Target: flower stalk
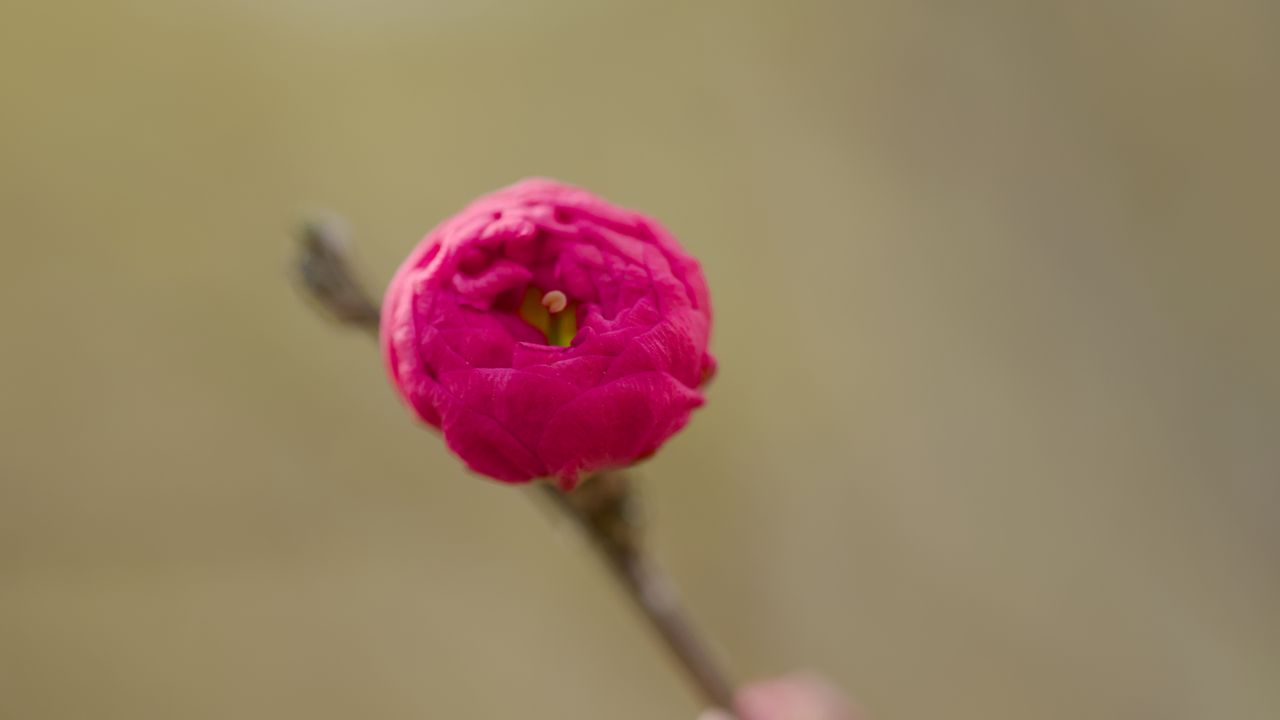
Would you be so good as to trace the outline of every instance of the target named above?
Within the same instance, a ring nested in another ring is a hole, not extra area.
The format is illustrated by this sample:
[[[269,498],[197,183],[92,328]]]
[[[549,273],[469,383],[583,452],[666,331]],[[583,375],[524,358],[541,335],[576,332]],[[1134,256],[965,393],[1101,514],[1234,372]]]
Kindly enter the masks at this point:
[[[646,552],[637,510],[638,500],[624,471],[603,471],[586,478],[575,490],[564,491],[551,482],[536,483],[552,505],[578,527],[593,547],[706,703],[727,712],[733,705],[732,687],[691,625],[668,578]],[[379,304],[359,281],[349,257],[347,238],[336,223],[311,222],[303,227],[296,269],[302,288],[324,314],[341,324],[357,328],[377,338],[379,322]]]
[[[726,709],[732,707],[732,689],[689,623],[670,580],[650,559],[645,551],[637,511],[637,499],[627,476],[622,471],[605,471],[589,477],[573,491],[565,492],[550,483],[538,483],[552,502],[579,526],[676,661],[681,665],[692,683],[706,701],[717,708]]]

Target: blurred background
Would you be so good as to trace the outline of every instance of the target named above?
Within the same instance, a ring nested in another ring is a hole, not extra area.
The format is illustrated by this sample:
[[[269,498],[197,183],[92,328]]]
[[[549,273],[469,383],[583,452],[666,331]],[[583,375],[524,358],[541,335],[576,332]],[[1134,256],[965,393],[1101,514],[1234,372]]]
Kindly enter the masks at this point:
[[[323,322],[290,283],[293,224],[307,211],[330,208],[347,216],[367,281],[379,289],[421,234],[474,196],[534,173],[574,182],[661,218],[704,263],[714,294],[721,373],[693,424],[641,470],[655,545],[693,612],[739,679],[812,667],[850,691],[879,719],[1274,718],[1280,715],[1280,140],[1280,7],[1273,2],[718,2],[303,0],[18,2],[0,25],[0,323],[0,718],[50,718],[692,718],[700,707],[585,549],[522,491],[471,477],[395,399],[368,339]]]

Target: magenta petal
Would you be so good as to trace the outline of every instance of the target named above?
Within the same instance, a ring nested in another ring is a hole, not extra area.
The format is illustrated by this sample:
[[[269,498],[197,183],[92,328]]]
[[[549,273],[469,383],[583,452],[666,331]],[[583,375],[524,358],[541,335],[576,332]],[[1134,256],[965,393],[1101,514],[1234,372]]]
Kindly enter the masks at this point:
[[[538,450],[551,472],[563,479],[571,480],[583,471],[626,465],[655,451],[660,444],[686,424],[690,412],[703,403],[702,395],[663,373],[644,373],[626,377],[583,394],[560,409],[550,421]]]
[[[610,368],[611,376],[616,376],[649,371],[659,371],[673,374],[677,380],[690,387],[697,387],[701,382],[701,355],[703,351],[696,341],[697,335],[692,332],[685,317],[679,315],[658,324],[644,333],[633,337],[618,355]]]
[[[577,387],[563,380],[525,371],[507,369],[477,369],[450,373],[441,377],[440,382],[446,392],[452,396],[456,405],[490,419],[507,435],[513,438],[532,453],[539,443],[551,417],[562,407],[580,393]],[[446,439],[459,430],[451,430],[446,420],[444,428]],[[536,474],[546,474],[540,468]],[[491,428],[483,428],[487,434]]]
[[[442,426],[447,446],[464,460],[472,470],[505,482],[518,483],[544,474],[543,466],[533,453],[493,419],[462,405],[453,405],[454,410],[445,416]]]
[[[530,365],[525,368],[530,373],[556,378],[572,384],[581,390],[587,390],[604,382],[613,358],[605,356],[586,355],[567,358],[553,364],[544,364]]]
[[[524,286],[532,276],[531,270],[508,260],[498,260],[475,276],[454,275],[453,284],[458,293],[478,307],[487,308],[496,296],[509,290]]]

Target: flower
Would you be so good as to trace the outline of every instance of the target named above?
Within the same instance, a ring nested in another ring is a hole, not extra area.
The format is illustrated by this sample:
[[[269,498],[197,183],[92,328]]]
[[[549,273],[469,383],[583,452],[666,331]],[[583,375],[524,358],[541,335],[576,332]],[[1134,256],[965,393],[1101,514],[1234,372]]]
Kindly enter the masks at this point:
[[[629,464],[649,456],[687,423],[692,410],[705,402],[700,389],[713,374],[716,362],[707,350],[712,319],[709,293],[699,265],[656,220],[616,206],[578,187],[535,177],[480,198],[430,232],[402,264],[389,285],[382,308],[381,345],[391,379],[405,401],[425,423],[440,429],[448,446],[474,471],[511,484],[555,476],[567,490],[585,473]]]
[[[738,717],[742,720],[857,720],[863,716],[861,712],[855,710],[842,694],[823,679],[809,674],[798,674],[754,683],[738,691],[735,704]],[[730,716],[719,710],[711,710],[700,715],[699,720],[733,720]]]

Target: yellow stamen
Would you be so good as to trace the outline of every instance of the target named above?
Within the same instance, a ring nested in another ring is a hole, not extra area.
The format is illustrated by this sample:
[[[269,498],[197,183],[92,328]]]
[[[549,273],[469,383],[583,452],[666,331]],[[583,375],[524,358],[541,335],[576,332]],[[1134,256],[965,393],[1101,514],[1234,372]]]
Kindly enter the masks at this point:
[[[527,290],[521,306],[518,311],[518,315],[526,322],[542,332],[544,336],[549,336],[550,330],[550,317],[546,309],[541,303],[542,293],[531,285]]]
[[[577,330],[576,313],[576,307],[567,305],[562,310],[551,315],[551,331],[547,334],[550,344],[567,348],[572,342]]]

